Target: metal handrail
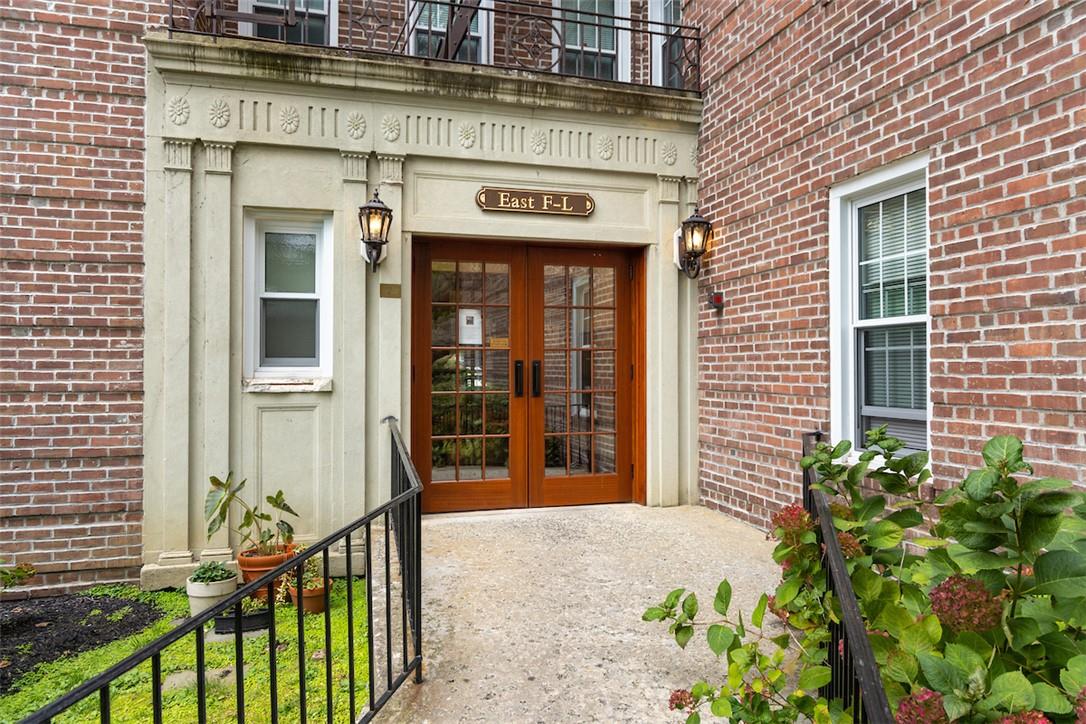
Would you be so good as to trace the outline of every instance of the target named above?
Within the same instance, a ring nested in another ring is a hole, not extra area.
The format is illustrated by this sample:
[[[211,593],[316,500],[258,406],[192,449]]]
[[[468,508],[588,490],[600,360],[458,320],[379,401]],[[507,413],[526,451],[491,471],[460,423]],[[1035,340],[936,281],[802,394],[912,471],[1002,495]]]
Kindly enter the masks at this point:
[[[115,680],[149,660],[153,663],[153,694],[155,721],[160,723],[162,714],[160,654],[170,645],[191,634],[196,638],[197,682],[202,691],[204,680],[202,657],[205,625],[232,609],[235,620],[235,662],[239,720],[244,721],[244,680],[241,650],[242,633],[241,620],[243,600],[263,589],[267,595],[270,619],[269,640],[274,640],[277,579],[293,571],[300,582],[305,562],[318,555],[322,556],[324,578],[329,579],[329,550],[340,541],[345,542],[348,629],[349,635],[351,719],[355,720],[353,601],[351,535],[362,529],[365,533],[367,615],[372,617],[371,525],[384,518],[386,615],[390,617],[391,603],[389,528],[395,526],[401,577],[402,609],[411,610],[410,623],[414,655],[408,656],[407,633],[404,629],[403,669],[394,679],[389,669],[389,687],[379,698],[374,696],[373,624],[371,619],[366,632],[369,646],[370,709],[358,721],[369,721],[413,671],[421,682],[421,481],[404,444],[395,418],[386,418],[392,443],[392,494],[389,500],[353,522],[328,535],[257,579],[238,588],[229,598],[187,620],[139,650],[23,719],[24,724],[47,722],[88,697],[99,694],[101,722],[109,722],[109,686]],[[329,586],[324,586],[326,649],[330,650]],[[304,667],[302,625],[303,610],[300,599],[297,603],[299,632],[299,665]],[[328,712],[331,717],[331,654],[325,656]],[[275,659],[276,646],[269,647],[271,658],[271,699],[276,702]],[[391,662],[391,628],[389,624],[386,636],[387,660]],[[304,676],[300,676],[301,709],[304,717]],[[198,706],[202,722],[206,716],[202,696]],[[273,705],[272,722],[278,720]]]
[[[626,15],[622,16],[556,6],[549,0],[504,0],[498,5],[469,0],[349,0],[345,3],[347,19],[338,47],[348,51],[412,57],[473,65],[482,65],[594,79],[605,82],[654,86],[700,93],[701,35],[697,26]],[[301,40],[288,39],[286,29],[308,22],[314,14],[308,3],[299,8],[296,0],[288,0],[279,6],[262,6],[261,13],[237,11],[235,3],[224,0],[169,0],[169,31],[224,37],[241,37],[239,22],[278,27],[277,38],[248,37],[258,41],[323,48],[323,44],[311,42],[304,33]],[[607,56],[618,54],[584,42],[586,29],[592,29],[598,38],[601,31],[645,39],[642,50],[649,58],[647,74],[642,66],[640,81],[633,78],[633,71],[640,65],[635,57],[630,58],[631,79],[606,78],[590,73],[578,60],[572,73],[562,67],[567,53]],[[481,13],[491,17],[492,43],[490,60],[464,60],[454,57],[465,39],[472,19]],[[417,30],[443,34],[440,55],[412,52],[410,39]],[[418,27],[424,13],[435,8],[445,8],[445,25]],[[655,79],[654,54],[659,52],[660,78]],[[576,31],[576,42],[567,43],[567,29]],[[504,41],[502,62],[497,59],[499,43]],[[320,12],[315,14],[329,19],[330,14]]]
[[[819,692],[828,699],[840,699],[846,708],[852,707],[854,723],[893,724],[894,720],[879,670],[836,533],[830,508],[824,493],[812,487],[816,482],[814,468],[806,468],[803,477],[803,506],[819,524],[816,533],[822,545],[823,565],[827,572],[827,587],[837,600],[841,610],[841,622],[830,621],[829,663],[831,671],[831,679]],[[803,434],[803,456],[810,455],[824,434],[819,431]]]

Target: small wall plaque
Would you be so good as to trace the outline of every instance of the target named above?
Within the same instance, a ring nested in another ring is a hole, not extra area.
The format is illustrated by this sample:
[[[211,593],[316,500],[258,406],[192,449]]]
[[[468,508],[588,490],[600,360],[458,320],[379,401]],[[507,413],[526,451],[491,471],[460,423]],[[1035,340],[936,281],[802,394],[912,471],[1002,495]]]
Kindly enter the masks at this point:
[[[476,194],[476,203],[483,211],[502,211],[526,213],[551,214],[588,217],[594,210],[595,204],[591,196],[585,193],[540,191],[524,189],[482,187]]]

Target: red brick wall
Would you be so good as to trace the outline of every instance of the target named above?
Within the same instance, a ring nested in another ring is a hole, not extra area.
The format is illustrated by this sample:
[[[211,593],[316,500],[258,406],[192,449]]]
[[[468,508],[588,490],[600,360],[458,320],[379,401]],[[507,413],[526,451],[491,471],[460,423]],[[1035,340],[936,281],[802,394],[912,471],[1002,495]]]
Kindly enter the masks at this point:
[[[142,262],[144,51],[139,39],[148,23],[159,23],[162,4],[130,0],[60,3],[39,0],[0,0],[2,90],[0,132],[5,140],[0,185],[3,198],[2,273],[0,308],[0,421],[0,559],[34,564],[40,575],[10,595],[75,589],[92,583],[135,579],[141,562]]]
[[[724,291],[726,307],[720,316],[704,308],[699,319],[701,493],[705,503],[764,527],[771,511],[798,496],[800,432],[829,425],[828,187],[917,152],[930,153],[930,371],[932,464],[936,482],[946,486],[978,462],[981,443],[994,434],[1018,434],[1039,473],[1086,480],[1086,2],[942,0],[914,2],[691,0],[685,16],[704,27],[706,106],[701,143],[701,201],[719,236],[699,285]]]

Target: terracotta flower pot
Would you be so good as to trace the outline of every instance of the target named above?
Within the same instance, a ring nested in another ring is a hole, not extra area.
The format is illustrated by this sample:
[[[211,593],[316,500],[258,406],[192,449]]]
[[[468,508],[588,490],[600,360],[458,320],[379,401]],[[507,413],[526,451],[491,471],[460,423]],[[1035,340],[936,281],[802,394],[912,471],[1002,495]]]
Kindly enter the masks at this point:
[[[315,588],[303,589],[302,594],[302,608],[307,613],[321,613],[325,611],[325,602],[324,598],[325,586]],[[288,589],[292,600],[296,606],[298,603],[298,593],[297,588],[293,587]],[[329,581],[324,585],[331,585]]]
[[[237,562],[244,584],[253,581],[277,567],[290,558],[294,556],[295,546],[292,544],[287,546],[280,546],[280,552],[272,555],[257,555],[254,548],[248,549],[238,554]],[[251,595],[260,600],[265,600],[267,596],[267,589],[262,587]],[[276,591],[282,582],[281,578],[276,580]]]

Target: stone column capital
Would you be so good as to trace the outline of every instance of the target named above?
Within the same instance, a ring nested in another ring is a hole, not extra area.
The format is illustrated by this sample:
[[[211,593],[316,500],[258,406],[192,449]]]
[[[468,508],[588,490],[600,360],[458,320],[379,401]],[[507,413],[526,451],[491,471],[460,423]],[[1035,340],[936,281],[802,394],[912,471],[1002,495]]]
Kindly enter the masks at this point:
[[[192,168],[191,155],[191,151],[193,143],[192,139],[170,138],[163,138],[164,164],[164,168],[168,170],[184,171],[191,172]]]
[[[366,183],[367,179],[367,164],[369,153],[352,151],[341,151],[342,167],[343,181]]]
[[[233,143],[213,141],[204,141],[203,144],[205,151],[205,173],[212,174],[232,174],[232,152],[234,147]]]
[[[385,154],[378,154],[380,183],[388,185],[402,185],[402,169],[405,156],[401,155]]]
[[[679,201],[680,187],[684,178],[678,176],[662,175],[658,175],[658,194],[660,203],[673,203],[677,204]]]

